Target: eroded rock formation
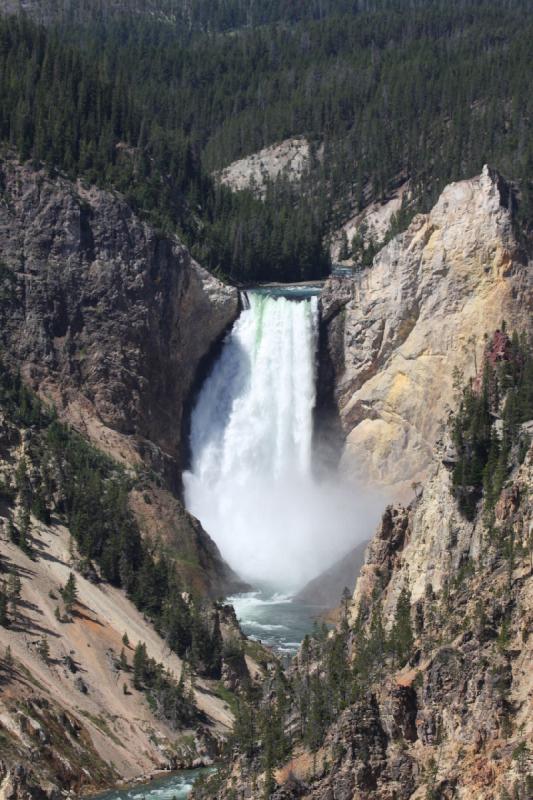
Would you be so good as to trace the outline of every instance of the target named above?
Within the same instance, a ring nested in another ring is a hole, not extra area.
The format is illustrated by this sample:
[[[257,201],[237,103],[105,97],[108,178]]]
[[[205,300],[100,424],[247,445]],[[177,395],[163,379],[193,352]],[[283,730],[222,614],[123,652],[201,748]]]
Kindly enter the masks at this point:
[[[322,384],[318,386],[321,409],[330,401],[347,438],[342,466],[401,492],[409,487],[411,503],[389,505],[368,547],[352,600],[335,631],[305,642],[286,674],[288,693],[276,700],[276,682],[266,683],[260,709],[275,717],[281,704],[286,709],[281,739],[287,746],[284,754],[269,761],[268,729],[264,726],[255,751],[241,748],[228,771],[221,774],[217,797],[234,800],[267,796],[274,800],[495,800],[530,797],[533,786],[532,651],[533,590],[531,548],[533,525],[533,454],[529,403],[516,419],[517,438],[496,495],[489,501],[489,489],[468,514],[458,501],[456,465],[474,452],[460,452],[456,425],[446,425],[449,410],[457,412],[461,389],[472,378],[468,396],[481,397],[489,367],[497,371],[511,358],[512,341],[497,330],[505,319],[527,342],[532,330],[531,268],[515,240],[508,188],[486,168],[479,178],[448,186],[430,215],[420,217],[377,256],[371,269],[353,280],[330,280],[322,295]],[[505,381],[489,411],[496,444],[506,435]],[[491,485],[493,465],[485,471],[486,488]]]
[[[494,526],[489,530],[481,512],[472,523],[460,518],[450,490],[450,470],[437,457],[435,474],[420,497],[408,507],[389,507],[368,549],[365,564],[355,590],[351,614],[349,639],[352,659],[357,659],[363,641],[378,649],[395,624],[399,593],[408,592],[413,630],[412,655],[402,668],[385,656],[376,659],[368,680],[360,684],[346,708],[332,721],[321,745],[313,750],[298,743],[287,763],[273,771],[271,800],[409,800],[499,800],[503,797],[528,798],[531,791],[533,721],[530,710],[533,693],[531,622],[533,618],[533,584],[530,546],[533,526],[533,447],[515,472],[496,506]],[[231,773],[216,797],[240,799],[263,797],[265,774],[260,761],[235,760]],[[326,682],[326,663],[312,657],[310,666],[302,650],[288,674],[320,675]],[[360,675],[361,661],[351,677],[355,687]],[[296,731],[293,714],[288,716],[288,729]],[[380,616],[384,629],[375,627],[376,614]]]
[[[125,202],[112,193],[55,178],[6,160],[1,166],[0,238],[4,303],[0,307],[3,346],[42,396],[52,400],[69,421],[82,428],[92,440],[115,457],[175,464],[175,476],[179,470],[182,413],[200,361],[238,313],[238,294],[197,265],[177,239],[165,237],[137,217]]]
[[[28,384],[68,422],[103,451],[144,476],[140,493],[132,495],[132,505],[146,535],[156,534],[193,568],[189,578],[197,589],[217,595],[238,583],[222,560],[216,546],[179,503],[182,459],[182,418],[203,360],[238,314],[238,291],[222,283],[194,262],[177,238],[163,236],[139,218],[118,195],[70,181],[8,159],[0,163],[0,342],[5,360],[21,372]]]
[[[387,629],[391,628],[400,591],[408,589],[414,609],[418,649],[412,663],[394,675],[388,675],[360,705],[342,715],[329,734],[326,748],[331,752],[337,742],[347,751],[331,772],[323,774],[320,789],[309,794],[313,798],[327,797],[326,787],[335,787],[339,780],[349,787],[348,797],[387,797],[496,798],[515,787],[516,796],[524,798],[531,756],[522,743],[532,742],[531,702],[533,683],[531,671],[532,641],[527,631],[532,619],[533,587],[529,549],[532,524],[533,449],[498,503],[495,528],[489,536],[482,515],[472,524],[459,517],[450,490],[449,470],[441,464],[419,500],[410,508],[389,508],[370,547],[354,596],[353,617],[379,599]],[[510,557],[503,542],[506,533],[511,535],[516,555]],[[361,719],[370,719],[367,734],[362,737]]]
[[[453,406],[454,370],[460,370],[466,379],[475,373],[487,337],[505,321],[519,329],[530,320],[532,299],[531,270],[514,236],[510,190],[498,176],[485,167],[481,176],[447,186],[430,214],[416,216],[406,232],[393,239],[376,257],[372,267],[351,279],[329,279],[321,297],[324,332],[321,394],[325,396],[329,390],[346,442],[342,459],[343,469],[357,477],[391,487],[395,494],[409,492],[411,483],[427,476],[433,447],[440,435],[449,409]]]
[[[268,184],[278,178],[283,177],[292,182],[300,180],[308,168],[311,160],[311,147],[309,141],[302,137],[289,139],[265,148],[258,152],[245,157],[232,163],[216,174],[217,179],[223,184],[236,191],[250,189],[260,197],[265,195]]]

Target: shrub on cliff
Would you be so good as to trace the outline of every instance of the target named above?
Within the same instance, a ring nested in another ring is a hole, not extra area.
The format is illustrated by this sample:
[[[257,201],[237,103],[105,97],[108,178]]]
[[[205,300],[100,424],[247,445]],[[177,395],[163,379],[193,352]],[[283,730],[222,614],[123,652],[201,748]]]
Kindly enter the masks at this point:
[[[522,429],[522,423],[533,419],[533,342],[524,335],[520,336],[515,332],[511,339],[502,331],[497,331],[485,352],[482,375],[463,388],[458,409],[451,421],[451,432],[457,455],[452,475],[453,492],[458,502],[459,509],[468,520],[474,519],[480,498],[484,497],[485,508],[489,510],[493,508],[500,494],[512,464],[517,463],[525,456],[527,435]]]

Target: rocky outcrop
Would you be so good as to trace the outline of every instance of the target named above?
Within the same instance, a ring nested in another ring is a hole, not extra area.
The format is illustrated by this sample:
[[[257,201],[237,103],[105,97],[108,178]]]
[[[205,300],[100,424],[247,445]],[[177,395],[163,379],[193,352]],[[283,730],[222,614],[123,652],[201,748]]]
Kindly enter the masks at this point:
[[[6,761],[0,760],[0,800],[52,800],[59,796],[60,789],[78,794],[83,786],[104,787],[117,780],[118,774],[100,756],[94,747],[86,726],[56,703],[39,692],[28,692],[24,678],[14,667],[8,689],[10,696],[16,691],[19,696],[16,702],[12,696],[0,701],[2,746],[2,756]],[[41,769],[37,775],[34,765],[40,762]],[[13,757],[19,760],[13,763]]]
[[[409,182],[405,181],[384,200],[371,202],[362,210],[352,216],[337,230],[333,234],[331,238],[330,254],[333,262],[353,266],[354,262],[353,253],[349,253],[347,257],[342,248],[347,244],[350,252],[353,239],[358,236],[365,245],[372,243],[376,245],[383,240],[390,228],[396,215],[401,211],[403,201],[410,199],[410,187]]]
[[[250,589],[249,585],[239,578],[225,562],[216,544],[204,530],[200,522],[186,511],[181,501],[166,489],[162,488],[152,481],[147,481],[130,492],[130,505],[142,531],[147,532],[151,539],[169,548],[173,554],[176,570],[184,586],[200,595],[208,593],[211,598],[218,598]]]
[[[132,778],[157,769],[171,769],[184,762],[183,747],[201,722],[219,739],[228,732],[232,720],[225,701],[210,691],[213,684],[196,675],[193,713],[163,713],[155,701],[132,682],[135,645],[144,643],[147,655],[179,681],[184,663],[155,629],[149,614],[139,611],[125,591],[107,582],[97,559],[88,563],[76,546],[76,532],[63,511],[60,488],[55,485],[53,513],[40,515],[40,520],[28,512],[25,546],[21,547],[16,528],[21,525],[21,511],[14,486],[19,467],[29,476],[27,491],[34,490],[44,443],[36,424],[29,429],[21,426],[15,407],[5,400],[7,381],[2,373],[0,411],[0,761],[4,761],[5,775],[0,772],[0,798],[15,800],[45,796],[44,787],[50,787],[49,797],[57,796],[58,789],[102,788],[121,778]],[[187,550],[182,540],[183,552],[191,561],[205,536],[192,529]],[[213,569],[214,554],[207,554],[203,562],[193,565],[205,581]],[[75,575],[75,595],[68,611],[62,591],[71,575]],[[177,557],[175,570],[190,583],[190,573],[184,576],[184,563]],[[193,751],[183,765],[191,767],[199,753]],[[79,473],[72,472],[73,482],[80,482]],[[151,530],[153,536],[161,537],[159,530]],[[31,794],[36,786],[44,793]],[[45,462],[51,467],[50,453]]]
[[[52,427],[39,431],[39,423],[21,428],[19,407],[9,394],[9,381],[1,373],[0,390],[0,800],[45,800],[70,790],[78,796],[125,779],[141,778],[156,771],[212,764],[233,722],[227,690],[221,690],[219,680],[209,678],[198,661],[186,663],[171,647],[169,632],[134,594],[108,582],[99,557],[89,561],[78,547],[75,525],[64,512],[65,500],[62,487],[55,483],[48,513],[36,516],[29,511],[26,523],[15,486],[23,473],[27,496],[36,496],[39,470],[45,462],[49,475],[58,475],[53,457],[44,442]],[[173,564],[182,586],[188,585],[200,595],[209,580],[213,589],[223,592],[216,550],[196,520],[185,521],[177,499],[170,508],[155,488],[142,492],[136,487],[132,495],[141,495],[157,521],[146,526],[157,541],[158,552],[169,553],[169,542],[163,540],[162,526],[173,523],[181,540],[181,558],[174,553]],[[249,642],[241,631],[232,608],[204,601],[200,612],[204,637],[219,624],[222,675],[232,677],[239,665],[238,683],[230,683],[230,689],[247,688],[262,678],[272,658],[259,644]],[[143,643],[152,668],[165,678],[166,689],[144,686],[133,678],[137,644]],[[75,436],[60,450],[59,461],[69,472],[71,482],[83,486],[88,474],[68,469],[66,451],[80,442]],[[144,591],[157,591],[164,576],[153,574]],[[190,614],[185,611],[179,632],[192,635]],[[64,588],[74,575],[74,590],[67,604]],[[183,608],[192,607],[191,594],[182,591]],[[129,526],[125,537],[130,543],[135,539],[135,529]],[[104,479],[112,484],[112,471]],[[173,595],[168,606],[180,600]],[[175,519],[157,519],[166,514]],[[94,449],[91,457],[100,458]]]
[[[404,669],[382,680],[373,697],[356,713],[352,729],[342,717],[329,734],[329,748],[338,740],[345,749],[360,731],[359,717],[372,713],[374,738],[381,732],[388,745],[377,753],[372,777],[362,771],[364,759],[352,750],[352,758],[344,758],[309,797],[326,798],[325,786],[336,784],[340,777],[361,795],[373,788],[375,798],[403,797],[476,798],[483,800],[505,796],[527,797],[532,763],[529,747],[533,739],[530,705],[533,692],[533,677],[531,673],[532,641],[527,632],[533,610],[533,584],[529,549],[532,528],[533,454],[533,448],[498,502],[495,527],[489,532],[481,513],[475,522],[467,522],[458,515],[450,490],[448,468],[442,465],[412,508],[388,509],[369,550],[355,593],[352,619],[363,617],[378,599],[387,630],[391,628],[400,591],[409,591],[417,638],[415,655]],[[363,743],[372,749],[372,735]]]
[[[54,405],[61,417],[110,456],[135,470],[141,481],[141,494],[132,494],[132,505],[146,535],[156,534],[187,562],[198,566],[189,577],[195,588],[217,594],[236,586],[236,579],[223,562],[215,545],[178,502],[181,485],[183,416],[205,359],[238,313],[238,293],[198,266],[176,238],[161,235],[145,222],[116,194],[69,181],[8,159],[0,162],[0,341],[4,359],[20,371],[28,384],[47,402]],[[155,504],[160,512],[156,520],[153,510]]]
[[[368,549],[365,563],[355,589],[348,638],[355,695],[329,726],[323,743],[313,751],[298,743],[289,761],[274,772],[275,787],[269,797],[279,800],[302,797],[311,800],[499,800],[512,797],[523,800],[531,796],[533,721],[531,716],[533,640],[530,633],[533,611],[533,577],[530,547],[533,527],[533,447],[515,471],[496,505],[494,523],[489,529],[481,511],[472,523],[460,517],[450,491],[450,469],[437,458],[436,473],[410,507],[389,507]],[[365,679],[361,652],[375,653],[396,625],[399,594],[409,597],[413,641],[409,658],[401,669],[382,649]],[[265,775],[258,761],[250,765],[243,761],[235,763],[222,798],[263,797]],[[288,674],[304,669],[326,676],[327,666],[314,654],[309,668],[302,652]]]
[[[265,195],[268,184],[279,178],[283,177],[292,182],[297,181],[302,178],[310,163],[311,157],[311,145],[305,138],[292,138],[271,146],[251,155],[233,162],[215,175],[220,182],[235,191],[250,189],[260,197]]]
[[[238,294],[197,265],[178,240],[161,235],[137,217],[123,200],[111,193],[55,178],[10,161],[1,163],[0,246],[4,292],[0,309],[3,347],[41,395],[53,401],[61,413],[103,449],[117,457],[132,461],[146,460],[166,469],[170,478],[179,479],[182,414],[200,362],[238,313]]]
[[[453,398],[454,370],[460,370],[466,379],[474,374],[482,354],[485,338],[507,319],[516,328],[527,329],[531,323],[532,292],[530,268],[514,237],[509,191],[503,181],[486,167],[480,177],[448,185],[430,214],[417,216],[406,231],[392,240],[376,257],[371,268],[350,279],[329,279],[321,295],[323,340],[321,356],[321,398],[329,398],[329,416],[338,421],[346,439],[341,465],[348,474],[390,487],[398,495],[410,490],[411,483],[427,476],[434,444],[440,435]]]

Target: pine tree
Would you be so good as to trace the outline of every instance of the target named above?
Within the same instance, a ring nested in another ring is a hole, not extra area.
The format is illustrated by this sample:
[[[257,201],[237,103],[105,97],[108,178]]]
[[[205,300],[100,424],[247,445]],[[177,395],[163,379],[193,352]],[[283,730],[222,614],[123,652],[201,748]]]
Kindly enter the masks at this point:
[[[8,612],[8,597],[6,588],[5,583],[1,582],[0,585],[0,626],[7,627],[9,623]]]
[[[349,258],[350,254],[347,235],[345,230],[343,229],[341,236],[341,239],[339,249],[339,261],[344,262]]]
[[[16,527],[12,518],[10,518],[8,522],[8,532],[9,540],[13,543],[19,545],[19,535]]]
[[[140,691],[144,688],[144,684],[146,676],[147,659],[146,646],[144,643],[139,642],[135,648],[133,660],[133,684],[136,689]]]
[[[221,675],[223,642],[220,625],[220,619],[218,611],[215,614],[213,631],[211,636],[210,649],[209,669],[210,675],[213,679],[220,679]]]
[[[29,507],[23,505],[19,509],[17,516],[17,525],[10,524],[10,537],[13,542],[18,545],[25,554],[31,557],[33,552],[29,536],[30,532],[31,519]]]
[[[42,522],[49,525],[51,520],[50,510],[49,510],[44,493],[41,487],[39,487],[34,494],[33,497],[31,510],[35,517]]]
[[[253,756],[255,748],[256,730],[256,719],[255,710],[252,706],[251,699],[242,695],[238,697],[233,735],[238,745],[240,752],[249,758]]]
[[[129,666],[124,649],[122,649],[120,654],[119,661],[119,668],[123,671],[129,671]]]
[[[342,594],[341,606],[342,610],[341,623],[341,630],[345,635],[348,631],[349,614],[349,610],[351,599],[351,593],[347,586],[345,587]]]
[[[37,651],[41,659],[46,663],[48,663],[50,656],[50,649],[48,640],[46,636],[43,636],[37,645]]]
[[[18,606],[21,596],[21,589],[22,585],[19,577],[15,572],[11,572],[8,582],[8,592],[10,609],[12,617],[16,620],[18,612]]]
[[[66,583],[61,592],[67,613],[71,614],[75,603],[76,603],[78,594],[77,590],[76,579],[74,573],[70,572]]]
[[[315,751],[321,746],[326,728],[330,720],[325,682],[318,673],[311,675],[310,684],[310,698],[309,715],[306,733],[306,741],[311,750]]]
[[[24,508],[29,509],[32,501],[32,489],[28,474],[28,469],[26,457],[22,457],[17,466],[15,473],[15,484],[18,492],[20,503]]]
[[[5,671],[9,681],[13,675],[14,665],[14,661],[11,648],[9,644],[6,649],[4,660],[4,665]]]
[[[403,667],[411,655],[414,639],[411,622],[411,596],[407,587],[403,587],[397,602],[395,617],[389,640],[390,646],[398,666]]]

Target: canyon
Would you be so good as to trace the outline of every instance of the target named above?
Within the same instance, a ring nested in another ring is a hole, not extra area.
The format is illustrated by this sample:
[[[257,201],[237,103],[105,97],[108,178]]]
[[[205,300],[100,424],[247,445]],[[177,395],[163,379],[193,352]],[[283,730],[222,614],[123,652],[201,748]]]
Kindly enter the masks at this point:
[[[532,4],[526,0],[312,0],[0,0],[0,800],[529,800],[533,795],[533,249]]]
[[[376,614],[382,614],[384,631],[391,631],[400,592],[409,592],[414,624],[413,658],[401,669],[384,658],[370,682],[328,727],[322,744],[314,749],[296,745],[288,761],[274,771],[271,798],[337,799],[448,798],[491,800],[508,795],[526,799],[531,785],[531,699],[533,694],[530,627],[533,608],[530,548],[532,517],[532,482],[533,449],[515,473],[496,507],[496,526],[489,540],[481,514],[472,524],[461,522],[451,495],[449,468],[441,462],[442,452],[435,454],[435,476],[427,483],[422,496],[407,506],[388,507],[369,547],[349,610],[351,617],[348,645],[355,660],[361,647],[361,623],[370,638]],[[266,778],[259,762],[236,759],[216,797],[259,797]],[[315,655],[307,665],[302,650],[292,666],[293,676],[306,670],[320,677],[325,666]],[[501,550],[504,532],[512,531],[517,556],[510,567]]]
[[[228,566],[213,541],[181,500],[181,467],[185,452],[182,422],[203,362],[239,312],[239,293],[198,266],[175,237],[166,237],[141,220],[117,194],[82,185],[7,157],[0,163],[0,324],[2,391],[0,418],[0,590],[20,584],[10,603],[8,628],[2,628],[0,736],[1,740],[0,797],[52,797],[60,788],[93,789],[159,769],[211,762],[231,727],[232,717],[222,683],[184,674],[183,661],[170,650],[164,636],[119,588],[106,583],[99,568],[85,562],[66,520],[58,486],[49,498],[58,511],[38,519],[32,509],[28,517],[28,552],[13,543],[17,530],[25,529],[15,486],[17,469],[29,466],[29,490],[34,496],[43,474],[52,468],[42,452],[53,415],[71,431],[69,449],[87,441],[86,457],[110,468],[107,480],[125,480],[128,512],[148,549],[169,556],[181,587],[204,598],[218,598],[247,586]],[[179,734],[137,690],[126,688],[133,665],[134,649],[142,641],[148,658],[165,665],[177,683],[188,679],[198,717],[191,729],[183,726]],[[40,398],[42,411],[33,422],[23,422],[9,392],[10,381],[19,371],[30,398]],[[77,575],[77,599],[71,620],[61,619],[61,590],[71,571]],[[221,635],[228,641],[245,641],[234,617],[220,614]],[[240,673],[257,677],[263,671],[250,656],[246,665],[241,655]],[[49,643],[45,659],[38,654],[43,638]],[[224,674],[230,685],[237,679],[229,666]],[[131,637],[131,647],[123,646],[124,635]],[[96,520],[101,509],[89,510]]]
[[[525,628],[531,619],[531,450],[514,469],[496,507],[493,537],[488,542],[482,513],[465,522],[452,495],[446,422],[456,403],[456,383],[477,376],[493,332],[504,324],[531,334],[532,282],[527,251],[515,230],[512,189],[487,166],[480,176],[448,186],[429,215],[421,215],[379,252],[371,267],[346,278],[328,278],[317,304],[316,445],[334,433],[339,480],[375,487],[391,502],[370,543],[348,612],[350,647],[356,655],[358,625],[367,631],[378,605],[385,630],[390,630],[402,591],[408,592],[415,635],[415,657],[399,670],[385,665],[372,685],[330,725],[323,743],[314,753],[302,746],[274,770],[272,798],[375,798],[472,797],[487,800],[513,784],[525,785],[531,728],[531,640]],[[219,547],[184,505],[180,475],[187,466],[201,471],[200,461],[189,463],[188,438],[205,388],[246,311],[238,291],[198,266],[178,239],[158,232],[131,210],[119,194],[72,181],[8,157],[0,164],[0,311],[2,360],[62,420],[131,477],[128,504],[143,537],[158,552],[171,553],[184,589],[216,598],[246,589],[243,579],[225,561],[231,548]],[[224,639],[241,641],[246,653],[242,673],[224,666],[223,687],[198,676],[192,679],[195,703],[207,722],[175,733],[155,717],[141,695],[120,692],[116,668],[124,632],[180,678],[183,663],[120,589],[79,576],[79,612],[68,625],[55,619],[52,599],[74,566],[65,522],[31,519],[37,552],[32,561],[9,540],[9,521],[15,512],[7,502],[0,507],[2,558],[22,574],[22,601],[50,631],[52,667],[37,656],[35,635],[7,630],[18,676],[3,695],[0,733],[10,742],[0,773],[0,798],[39,797],[34,780],[50,798],[63,778],[73,788],[100,786],[162,766],[210,763],[231,728],[235,707],[223,690],[240,697],[249,681],[268,695],[276,668],[257,644],[244,639],[230,610],[220,612]],[[236,757],[215,792],[198,797],[256,798],[266,779],[260,764]],[[33,432],[2,416],[0,472],[9,482]],[[314,387],[298,394],[308,377],[302,373],[290,404],[293,412],[312,416]],[[41,738],[40,729],[69,725],[68,746]],[[517,555],[507,569],[501,544],[512,528]],[[70,655],[88,691],[80,691],[68,666]],[[371,524],[356,533],[348,549],[372,535]],[[476,628],[477,602],[484,604],[484,623]],[[310,348],[299,368],[306,369],[315,352]],[[303,668],[301,650],[289,671]],[[252,329],[248,355],[260,338]],[[331,573],[343,581],[346,573],[340,565]],[[325,522],[322,562],[328,558]],[[290,338],[280,321],[280,342]],[[314,452],[302,456],[310,470]],[[320,675],[319,655],[310,668]],[[223,398],[212,391],[216,409]],[[505,619],[504,642],[497,637]]]
[[[330,278],[321,294],[321,349],[319,359],[318,400],[326,428],[341,431],[340,470],[383,486],[392,500],[369,543],[352,599],[344,597],[336,632],[306,641],[288,669],[283,687],[274,677],[265,686],[262,700],[256,708],[259,742],[241,721],[241,748],[230,765],[205,788],[196,789],[194,797],[330,800],[412,798],[527,798],[531,789],[532,696],[531,653],[532,590],[531,535],[533,529],[531,421],[528,416],[521,429],[525,450],[515,461],[492,513],[479,503],[471,519],[459,507],[455,486],[456,444],[449,434],[464,385],[479,393],[486,364],[498,365],[507,326],[531,336],[532,306],[531,262],[514,226],[512,194],[503,180],[486,166],[479,177],[448,186],[429,215],[419,217],[377,255],[371,268],[351,278]],[[409,659],[387,651],[408,630]],[[273,738],[268,730],[281,713],[283,722]],[[344,650],[345,665],[339,662],[339,646]]]

